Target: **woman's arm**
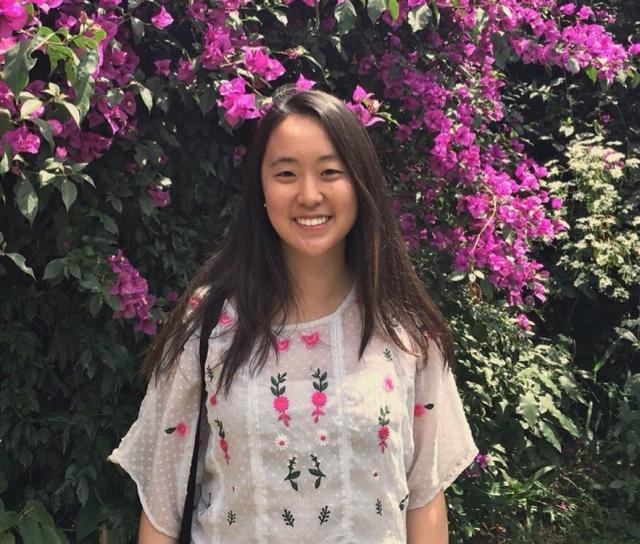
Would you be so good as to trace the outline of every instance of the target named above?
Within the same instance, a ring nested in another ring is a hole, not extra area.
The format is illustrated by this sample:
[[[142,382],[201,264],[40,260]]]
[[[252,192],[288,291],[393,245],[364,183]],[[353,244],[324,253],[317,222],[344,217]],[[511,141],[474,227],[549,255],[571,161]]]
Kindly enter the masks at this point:
[[[407,544],[448,544],[448,530],[447,507],[445,499],[444,492],[440,492],[431,502],[422,507],[412,509],[407,511]]]
[[[168,536],[158,531],[150,522],[146,514],[143,510],[141,515],[139,529],[138,540],[138,544],[177,544],[177,539]]]

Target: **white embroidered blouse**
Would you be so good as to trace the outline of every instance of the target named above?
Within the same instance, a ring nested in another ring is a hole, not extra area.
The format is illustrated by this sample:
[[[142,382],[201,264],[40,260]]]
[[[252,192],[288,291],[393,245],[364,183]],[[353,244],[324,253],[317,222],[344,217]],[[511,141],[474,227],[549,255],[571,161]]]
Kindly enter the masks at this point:
[[[236,312],[228,301],[210,341],[207,363],[207,418],[201,432],[197,502],[191,527],[194,544],[286,543],[297,542],[406,544],[406,510],[423,506],[454,481],[478,454],[451,371],[443,367],[441,354],[434,341],[430,342],[429,364],[421,371],[422,360],[399,349],[394,343],[375,334],[359,362],[357,355],[361,331],[360,305],[354,287],[336,311],[318,320],[286,326],[279,338],[279,363],[272,352],[263,370],[252,378],[245,369],[237,372],[228,397],[213,394],[219,370],[213,362],[228,345]],[[200,377],[197,338],[191,338],[169,375],[150,382],[136,421],[108,459],[124,468],[135,481],[143,508],[151,523],[162,533],[178,537],[197,424]]]

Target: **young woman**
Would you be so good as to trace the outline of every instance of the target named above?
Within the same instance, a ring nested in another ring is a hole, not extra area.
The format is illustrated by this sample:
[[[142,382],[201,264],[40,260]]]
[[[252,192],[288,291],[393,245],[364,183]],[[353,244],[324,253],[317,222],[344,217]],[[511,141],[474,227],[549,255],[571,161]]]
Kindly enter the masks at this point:
[[[150,382],[137,420],[108,459],[121,465],[136,482],[143,509],[139,536],[141,544],[175,542],[179,532],[199,411],[200,375],[198,354],[199,328],[204,314],[218,300],[226,303],[210,339],[206,371],[206,421],[201,430],[197,500],[192,525],[193,543],[288,543],[295,542],[421,544],[447,543],[447,514],[443,492],[478,454],[451,371],[453,344],[447,323],[426,293],[411,264],[390,205],[390,197],[372,141],[355,115],[337,98],[316,90],[297,92],[289,86],[275,95],[272,107],[260,121],[245,163],[243,193],[233,224],[219,250],[200,269],[155,340],[145,363]]]

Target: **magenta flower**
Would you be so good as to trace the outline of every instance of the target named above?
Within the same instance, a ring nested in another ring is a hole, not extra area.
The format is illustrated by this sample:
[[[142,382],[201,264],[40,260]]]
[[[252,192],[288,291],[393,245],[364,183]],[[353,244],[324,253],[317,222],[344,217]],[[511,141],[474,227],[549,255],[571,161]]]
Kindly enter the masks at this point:
[[[177,78],[184,83],[191,83],[195,77],[193,64],[190,60],[181,58],[178,62]]]
[[[178,296],[177,292],[172,290],[167,293],[165,298],[170,302],[175,302],[178,300]]]
[[[20,2],[15,0],[0,0],[0,38],[7,38],[11,36],[13,32],[22,29],[27,20],[27,12]]]
[[[305,79],[304,75],[300,74],[295,84],[296,89],[299,91],[307,90],[311,88],[315,85],[315,82],[311,80]]]
[[[519,313],[516,319],[516,322],[518,326],[525,330],[530,330],[531,328],[531,324],[529,320],[526,315],[521,313],[520,315]]]
[[[32,0],[32,2],[38,6],[45,14],[48,14],[50,10],[59,7],[63,2],[63,0]]]
[[[633,44],[629,47],[628,52],[631,55],[636,55],[640,54],[640,43],[637,43]]]
[[[171,59],[160,59],[155,61],[156,73],[157,74],[167,77],[169,76],[170,70]]]
[[[151,20],[155,27],[162,30],[172,24],[174,20],[172,16],[166,10],[162,5],[160,11],[156,15],[151,18]]]
[[[147,188],[147,194],[151,197],[152,201],[154,207],[159,208],[168,206],[171,202],[171,197],[169,192],[164,190],[160,186],[152,185]]]
[[[30,131],[26,126],[23,125],[17,129],[7,132],[3,135],[2,140],[10,145],[14,153],[30,153],[35,154],[38,152],[40,145],[40,137]]]
[[[279,61],[268,56],[265,52],[263,48],[257,47],[242,47],[244,64],[249,71],[258,76],[262,77],[268,81],[274,80],[283,74],[285,70],[283,65]]]

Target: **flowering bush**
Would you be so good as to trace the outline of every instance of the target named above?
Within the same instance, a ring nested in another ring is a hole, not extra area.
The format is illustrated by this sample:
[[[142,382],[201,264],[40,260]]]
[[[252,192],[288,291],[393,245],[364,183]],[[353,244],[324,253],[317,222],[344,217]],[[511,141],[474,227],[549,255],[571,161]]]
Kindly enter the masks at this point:
[[[0,491],[3,472],[11,476],[7,504],[38,496],[53,511],[60,526],[75,522],[79,541],[107,522],[114,540],[124,542],[131,529],[132,487],[126,496],[100,477],[108,451],[136,415],[137,403],[125,389],[135,383],[132,351],[141,346],[225,226],[238,194],[234,181],[247,144],[250,125],[268,109],[274,87],[287,82],[330,90],[341,97],[372,133],[396,196],[395,206],[405,238],[425,279],[437,287],[462,332],[475,338],[471,316],[458,301],[484,300],[501,309],[499,330],[512,339],[531,338],[537,305],[549,297],[550,274],[539,251],[570,236],[572,192],[557,188],[544,165],[550,152],[540,153],[521,112],[562,85],[591,85],[589,96],[634,89],[640,80],[636,63],[640,40],[612,35],[613,14],[596,7],[555,0],[504,0],[498,3],[463,0],[274,1],[222,0],[162,1],[0,0],[0,196],[4,204],[0,222],[0,287],[7,296],[0,303],[7,362],[19,361],[25,372],[3,363],[3,398],[15,400],[16,412],[4,417],[11,400],[0,403],[0,437],[15,468],[0,462]],[[528,467],[536,474],[542,461],[555,462],[565,439],[575,438],[575,425],[558,410],[562,403],[583,409],[578,397],[518,374],[518,393],[511,392],[506,368],[492,391],[514,403],[512,412],[492,401],[477,410],[478,418],[491,420],[488,405],[512,418],[518,440],[531,443],[536,453],[511,458],[499,450],[518,449],[487,422],[487,439],[463,489],[479,510],[471,515],[453,501],[454,514],[468,535],[490,516],[481,508],[491,483],[508,471],[523,477]],[[52,434],[62,438],[51,462],[35,456]],[[484,390],[485,374],[469,372],[468,395]],[[550,120],[570,136],[567,105]],[[545,376],[541,356],[530,344],[520,360],[534,360]],[[518,512],[523,519],[536,518],[533,495]],[[31,479],[36,465],[50,478],[46,485]],[[475,348],[487,344],[467,342],[467,368]],[[33,421],[42,410],[51,415],[47,425]],[[86,418],[88,413],[104,413],[104,420]],[[543,74],[540,88],[530,74]],[[123,319],[136,319],[133,327],[122,326]],[[520,93],[520,81],[530,94]]]

